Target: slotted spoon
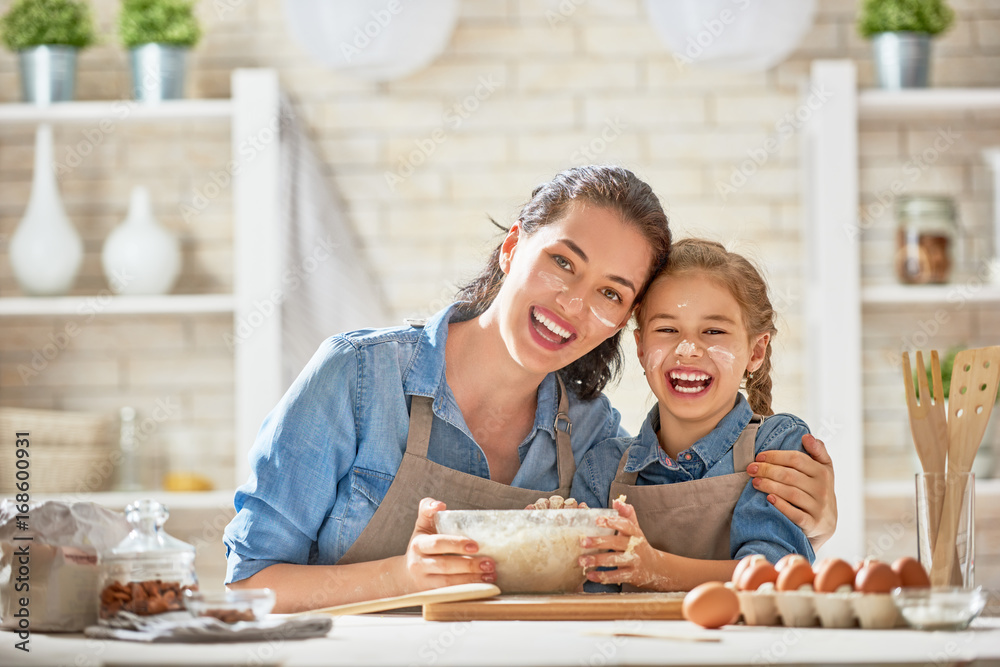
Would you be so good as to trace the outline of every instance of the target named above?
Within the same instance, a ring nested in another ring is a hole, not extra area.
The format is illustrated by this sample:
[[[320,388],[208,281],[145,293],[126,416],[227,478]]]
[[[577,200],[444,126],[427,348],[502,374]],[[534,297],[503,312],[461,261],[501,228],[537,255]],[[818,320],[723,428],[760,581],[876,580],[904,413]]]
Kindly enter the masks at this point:
[[[947,460],[948,483],[937,541],[932,562],[931,585],[946,585],[953,581],[953,569],[955,565],[955,551],[952,545],[956,542],[962,502],[965,491],[965,481],[951,476],[970,472],[990,417],[1000,384],[1000,346],[960,351],[955,358],[949,394],[948,427],[949,448]]]

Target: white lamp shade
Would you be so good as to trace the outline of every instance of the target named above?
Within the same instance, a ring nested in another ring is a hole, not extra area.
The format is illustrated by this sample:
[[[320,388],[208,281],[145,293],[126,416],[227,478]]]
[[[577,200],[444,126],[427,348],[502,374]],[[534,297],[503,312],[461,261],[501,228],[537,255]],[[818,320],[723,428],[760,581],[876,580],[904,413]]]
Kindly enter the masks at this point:
[[[764,70],[780,62],[792,52],[812,25],[816,7],[816,0],[646,0],[646,8],[655,31],[668,49],[674,53],[679,65],[706,66],[715,68],[747,71]]]
[[[458,17],[458,0],[353,0],[347,1],[315,0],[284,0],[285,13],[291,34],[310,54],[328,66],[365,80],[386,81],[403,77],[428,65],[443,52],[449,41]]]

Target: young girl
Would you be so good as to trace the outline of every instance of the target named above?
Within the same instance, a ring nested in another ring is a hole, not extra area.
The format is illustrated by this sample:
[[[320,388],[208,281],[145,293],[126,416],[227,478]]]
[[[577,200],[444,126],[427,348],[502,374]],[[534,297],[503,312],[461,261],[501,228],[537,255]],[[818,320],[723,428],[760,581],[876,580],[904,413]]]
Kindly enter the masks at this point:
[[[673,245],[668,266],[655,278],[637,312],[636,347],[649,384],[658,401],[635,438],[613,438],[595,446],[581,462],[574,480],[573,497],[593,507],[614,505],[621,515],[604,523],[618,531],[616,536],[586,539],[585,546],[611,550],[580,558],[589,580],[606,584],[627,584],[649,590],[687,590],[707,580],[729,580],[740,557],[760,553],[773,562],[788,553],[800,553],[812,560],[815,556],[806,535],[755,489],[745,469],[764,450],[800,450],[808,427],[796,416],[771,413],[770,342],[776,333],[773,311],[762,276],[746,259],[709,240],[685,239]],[[747,397],[739,392],[744,381]]]

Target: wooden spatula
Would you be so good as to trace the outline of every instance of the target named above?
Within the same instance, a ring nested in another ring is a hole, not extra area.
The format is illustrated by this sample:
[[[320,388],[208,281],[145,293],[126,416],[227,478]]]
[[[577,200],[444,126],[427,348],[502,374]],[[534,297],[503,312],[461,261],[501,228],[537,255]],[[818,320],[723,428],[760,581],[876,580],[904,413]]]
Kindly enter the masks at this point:
[[[291,614],[297,616],[308,614],[322,614],[335,616],[354,615],[418,606],[426,604],[481,599],[492,597],[500,594],[500,589],[496,585],[483,583],[472,583],[443,587],[399,596],[339,605]]]
[[[928,385],[927,376],[921,351],[916,351],[917,378],[919,389],[919,399],[914,389],[908,351],[902,353],[902,365],[911,431],[924,473],[945,473],[948,442],[948,432],[943,397],[943,387],[937,350],[931,352],[931,365],[934,384],[933,400]]]
[[[902,367],[912,436],[924,473],[945,473],[948,444],[948,432],[943,394],[943,384],[938,353],[935,349],[931,354],[931,374],[933,382],[933,398],[928,386],[927,375],[921,351],[916,352],[917,379],[920,397],[914,390],[908,352],[902,352]],[[927,543],[932,554],[936,543],[944,497],[943,486],[931,482],[927,487]]]
[[[948,483],[937,541],[935,545],[931,576],[931,585],[946,585],[952,582],[952,572],[955,565],[955,545],[965,488],[965,480],[952,476],[970,472],[990,417],[1000,384],[1000,345],[958,352],[955,359],[949,394],[948,426],[949,448],[947,461]]]

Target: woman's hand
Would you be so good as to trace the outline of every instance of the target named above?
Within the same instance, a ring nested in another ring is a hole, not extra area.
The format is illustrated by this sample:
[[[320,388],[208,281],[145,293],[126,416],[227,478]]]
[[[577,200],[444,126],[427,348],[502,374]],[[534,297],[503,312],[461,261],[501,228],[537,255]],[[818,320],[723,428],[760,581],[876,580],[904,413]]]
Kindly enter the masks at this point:
[[[533,503],[528,505],[525,509],[532,510],[557,509],[589,509],[586,503],[579,503],[573,498],[565,499],[558,495],[540,498]]]
[[[632,506],[616,499],[612,504],[619,513],[619,517],[598,517],[597,524],[618,530],[618,535],[582,538],[582,546],[589,549],[598,549],[605,552],[580,556],[580,565],[584,568],[588,580],[605,584],[629,583],[637,587],[658,590],[671,590],[668,578],[660,573],[666,571],[664,560],[668,555],[652,547],[645,538]],[[604,571],[593,569],[600,567],[614,567],[618,569]]]
[[[780,450],[761,452],[747,468],[755,488],[767,494],[767,499],[783,514],[802,529],[814,548],[818,550],[834,533],[837,522],[837,509],[834,485],[834,472],[832,462],[823,442],[808,434],[802,437],[803,446],[810,456],[798,451],[788,451]]]
[[[477,542],[465,537],[437,534],[434,523],[434,514],[446,509],[446,504],[431,498],[423,498],[420,503],[418,517],[405,555],[406,589],[411,592],[467,583],[496,583],[495,562],[487,557],[473,556],[478,550]]]

